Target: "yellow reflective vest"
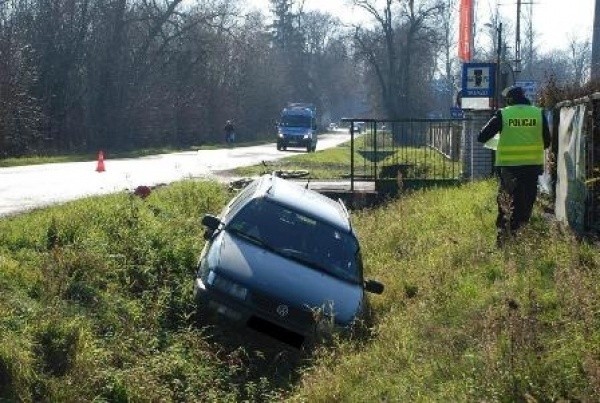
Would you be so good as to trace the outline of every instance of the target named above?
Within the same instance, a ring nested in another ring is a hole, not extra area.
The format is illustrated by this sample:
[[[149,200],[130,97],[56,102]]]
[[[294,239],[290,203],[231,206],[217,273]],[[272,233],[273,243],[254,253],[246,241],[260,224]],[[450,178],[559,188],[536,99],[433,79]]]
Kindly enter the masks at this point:
[[[544,161],[543,130],[543,113],[541,109],[537,107],[529,105],[513,105],[502,109],[502,130],[500,134],[497,148],[495,166],[543,165]]]

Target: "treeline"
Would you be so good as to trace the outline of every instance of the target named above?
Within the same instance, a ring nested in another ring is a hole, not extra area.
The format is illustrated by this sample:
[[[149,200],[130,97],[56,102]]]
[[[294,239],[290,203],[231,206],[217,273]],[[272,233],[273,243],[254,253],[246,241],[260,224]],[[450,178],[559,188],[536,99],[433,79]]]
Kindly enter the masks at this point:
[[[348,45],[338,21],[331,16],[318,13],[301,13],[288,7],[279,9],[275,25],[262,11],[245,15],[233,1],[135,0],[0,0],[0,157],[39,153],[67,152],[164,146],[187,146],[222,140],[223,125],[227,119],[234,119],[240,138],[248,140],[273,135],[273,124],[282,105],[290,101],[314,102],[333,115],[352,111],[351,91],[356,82]]]
[[[223,141],[223,126],[227,119],[233,119],[240,139],[248,141],[272,137],[279,110],[288,102],[311,102],[318,106],[323,125],[347,116],[397,118],[447,115],[460,82],[461,66],[455,56],[457,0],[434,0],[396,1],[353,0],[353,12],[363,12],[365,23],[349,27],[330,14],[304,10],[302,0],[269,0],[269,10],[246,11],[243,0],[0,0],[0,158],[25,155],[135,149],[151,147],[186,147]],[[553,75],[560,83],[585,83],[590,52],[589,40],[571,41],[569,51],[537,52],[535,31],[529,29],[524,42],[527,55],[520,78],[541,81]],[[495,61],[499,44],[476,41],[476,61]],[[503,68],[510,65],[507,45],[503,42]],[[500,23],[500,15],[491,15],[492,25]]]

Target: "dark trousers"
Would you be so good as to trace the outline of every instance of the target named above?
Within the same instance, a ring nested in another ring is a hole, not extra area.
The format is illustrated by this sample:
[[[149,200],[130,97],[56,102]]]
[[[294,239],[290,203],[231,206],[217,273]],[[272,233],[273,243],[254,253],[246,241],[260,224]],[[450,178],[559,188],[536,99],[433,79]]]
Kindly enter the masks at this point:
[[[498,209],[498,215],[496,221],[496,225],[499,234],[505,235],[509,233],[513,233],[529,221],[532,213],[533,206],[537,196],[537,188],[538,176],[542,174],[543,170],[541,166],[516,166],[512,167],[498,167],[499,183],[499,188],[497,197]]]

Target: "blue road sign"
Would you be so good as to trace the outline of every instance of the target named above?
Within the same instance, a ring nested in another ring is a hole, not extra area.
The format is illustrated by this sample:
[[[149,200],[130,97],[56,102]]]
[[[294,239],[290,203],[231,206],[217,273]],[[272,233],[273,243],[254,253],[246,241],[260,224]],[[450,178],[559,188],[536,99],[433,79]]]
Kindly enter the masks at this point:
[[[451,118],[456,119],[460,119],[464,118],[464,112],[462,108],[458,107],[451,107],[450,110],[450,114]]]
[[[515,85],[517,85],[523,88],[525,96],[533,103],[536,103],[538,99],[538,82],[534,80],[522,80],[520,81],[516,81]]]
[[[462,98],[493,98],[495,95],[495,73],[496,65],[493,63],[464,63],[462,71]]]

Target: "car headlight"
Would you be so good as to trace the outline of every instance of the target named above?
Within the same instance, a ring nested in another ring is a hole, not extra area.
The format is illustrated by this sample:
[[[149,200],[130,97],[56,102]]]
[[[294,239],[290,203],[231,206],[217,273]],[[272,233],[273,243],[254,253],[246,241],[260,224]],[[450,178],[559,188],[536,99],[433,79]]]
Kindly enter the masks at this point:
[[[285,137],[284,136],[284,135],[280,130],[278,133],[278,137],[281,138]]]
[[[222,292],[226,293],[236,298],[243,300],[247,297],[248,289],[239,284],[222,277],[218,275],[213,271],[211,271],[208,276],[207,280],[207,284]]]
[[[305,134],[303,137],[305,140],[311,138],[311,134],[309,133]]]

